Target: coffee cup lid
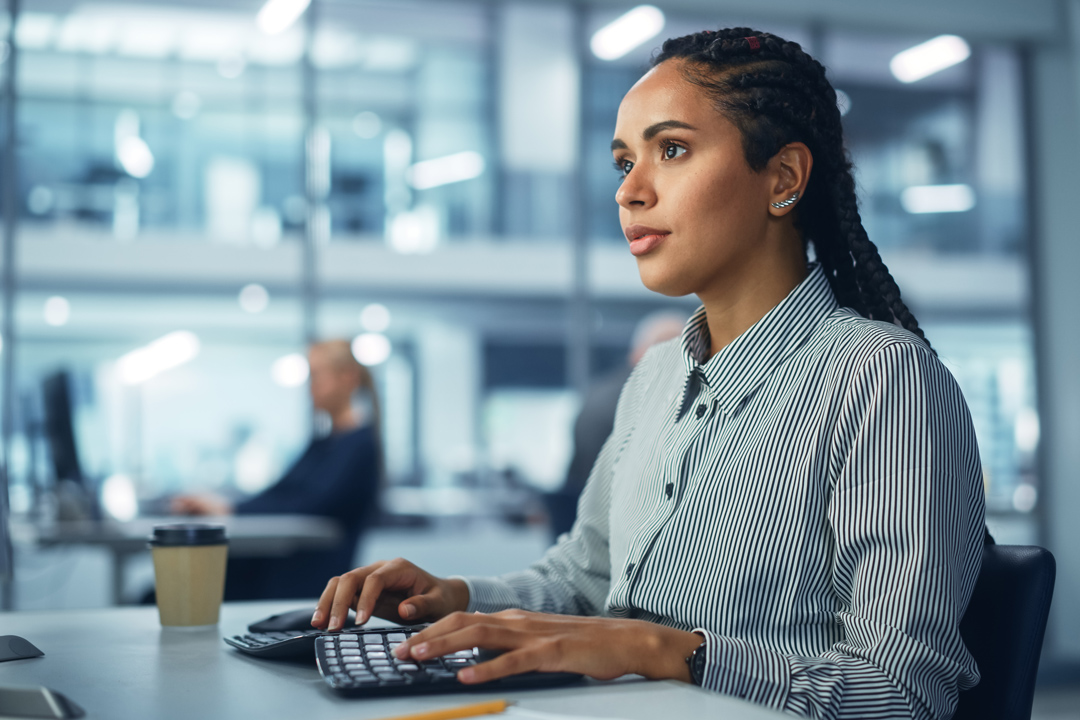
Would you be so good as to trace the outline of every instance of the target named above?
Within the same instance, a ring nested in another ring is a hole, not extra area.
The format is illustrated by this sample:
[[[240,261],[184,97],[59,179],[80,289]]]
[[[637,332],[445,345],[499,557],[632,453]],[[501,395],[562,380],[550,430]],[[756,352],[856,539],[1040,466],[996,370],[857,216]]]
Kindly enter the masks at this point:
[[[227,544],[228,541],[224,525],[220,525],[193,523],[177,523],[155,526],[149,543],[153,546],[198,546]]]

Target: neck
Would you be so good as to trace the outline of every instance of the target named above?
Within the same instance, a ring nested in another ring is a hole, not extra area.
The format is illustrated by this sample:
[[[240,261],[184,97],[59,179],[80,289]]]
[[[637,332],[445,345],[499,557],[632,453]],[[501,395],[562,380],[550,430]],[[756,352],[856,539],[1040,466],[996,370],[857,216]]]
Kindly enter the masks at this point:
[[[336,433],[343,432],[354,429],[359,426],[360,422],[359,418],[350,405],[346,406],[330,413],[332,428],[331,432]]]
[[[806,278],[808,273],[800,239],[796,237],[793,243],[783,243],[788,250],[769,254],[762,253],[750,261],[732,269],[716,279],[708,290],[697,294],[705,307],[710,335],[710,357],[720,351],[752,326],[779,303]]]

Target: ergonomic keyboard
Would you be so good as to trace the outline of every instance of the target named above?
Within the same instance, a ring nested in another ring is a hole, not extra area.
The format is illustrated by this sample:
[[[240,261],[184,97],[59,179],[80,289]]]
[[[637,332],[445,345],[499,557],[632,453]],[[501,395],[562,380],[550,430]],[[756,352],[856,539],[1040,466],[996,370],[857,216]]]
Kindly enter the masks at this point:
[[[525,673],[478,685],[468,685],[458,682],[456,675],[459,670],[494,657],[499,653],[470,649],[421,662],[412,659],[400,660],[391,652],[410,635],[420,631],[424,626],[381,628],[361,628],[334,634],[325,633],[314,638],[318,669],[331,689],[343,694],[359,696],[432,692],[446,692],[559,685],[581,680],[582,675],[571,673]]]
[[[325,632],[315,629],[296,630],[261,632],[253,632],[223,638],[226,643],[246,654],[258,657],[272,659],[309,659],[314,656],[316,637]],[[345,632],[364,632],[363,628],[347,628]]]

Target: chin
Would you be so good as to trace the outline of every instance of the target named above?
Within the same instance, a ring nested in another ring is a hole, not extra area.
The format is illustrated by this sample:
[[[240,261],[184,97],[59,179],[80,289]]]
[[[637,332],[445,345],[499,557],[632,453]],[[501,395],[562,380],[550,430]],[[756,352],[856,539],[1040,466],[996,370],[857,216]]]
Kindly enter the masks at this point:
[[[693,294],[694,290],[691,283],[685,275],[656,267],[646,259],[638,259],[639,275],[644,286],[650,291],[670,297],[681,297]]]

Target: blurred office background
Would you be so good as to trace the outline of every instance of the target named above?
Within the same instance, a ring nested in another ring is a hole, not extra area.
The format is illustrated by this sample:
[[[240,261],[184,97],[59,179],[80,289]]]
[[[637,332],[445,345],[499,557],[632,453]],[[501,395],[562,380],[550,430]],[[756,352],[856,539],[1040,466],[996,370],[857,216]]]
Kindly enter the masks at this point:
[[[0,21],[5,162],[0,180],[7,242],[3,348],[11,517],[45,523],[62,511],[47,433],[50,377],[69,388],[82,477],[113,517],[130,518],[138,500],[184,491],[256,492],[274,481],[311,436],[304,347],[313,338],[346,337],[375,374],[382,398],[387,479],[380,524],[360,543],[358,562],[386,553],[428,560],[436,571],[495,572],[518,567],[548,543],[540,494],[560,486],[569,461],[573,418],[589,382],[624,362],[635,323],[655,309],[694,310],[693,299],[666,299],[643,290],[617,221],[609,144],[618,103],[664,37],[742,23],[795,39],[825,64],[839,92],[867,227],[935,346],[964,389],[979,434],[991,528],[1002,542],[1047,544],[1059,557],[1058,609],[1080,601],[1080,557],[1075,529],[1078,411],[1075,237],[1072,165],[1076,165],[1078,2],[1061,0],[889,4],[674,0],[635,14],[645,40],[628,49],[607,47],[598,32],[633,9],[632,3],[403,0],[314,0],[298,18],[259,16],[262,0],[102,2],[19,0]],[[14,606],[20,609],[102,604],[109,598],[94,549],[36,549],[15,536]],[[1058,611],[1048,637],[1049,666],[1066,678],[1080,665],[1080,621]],[[152,362],[134,369],[129,354],[165,338]]]

